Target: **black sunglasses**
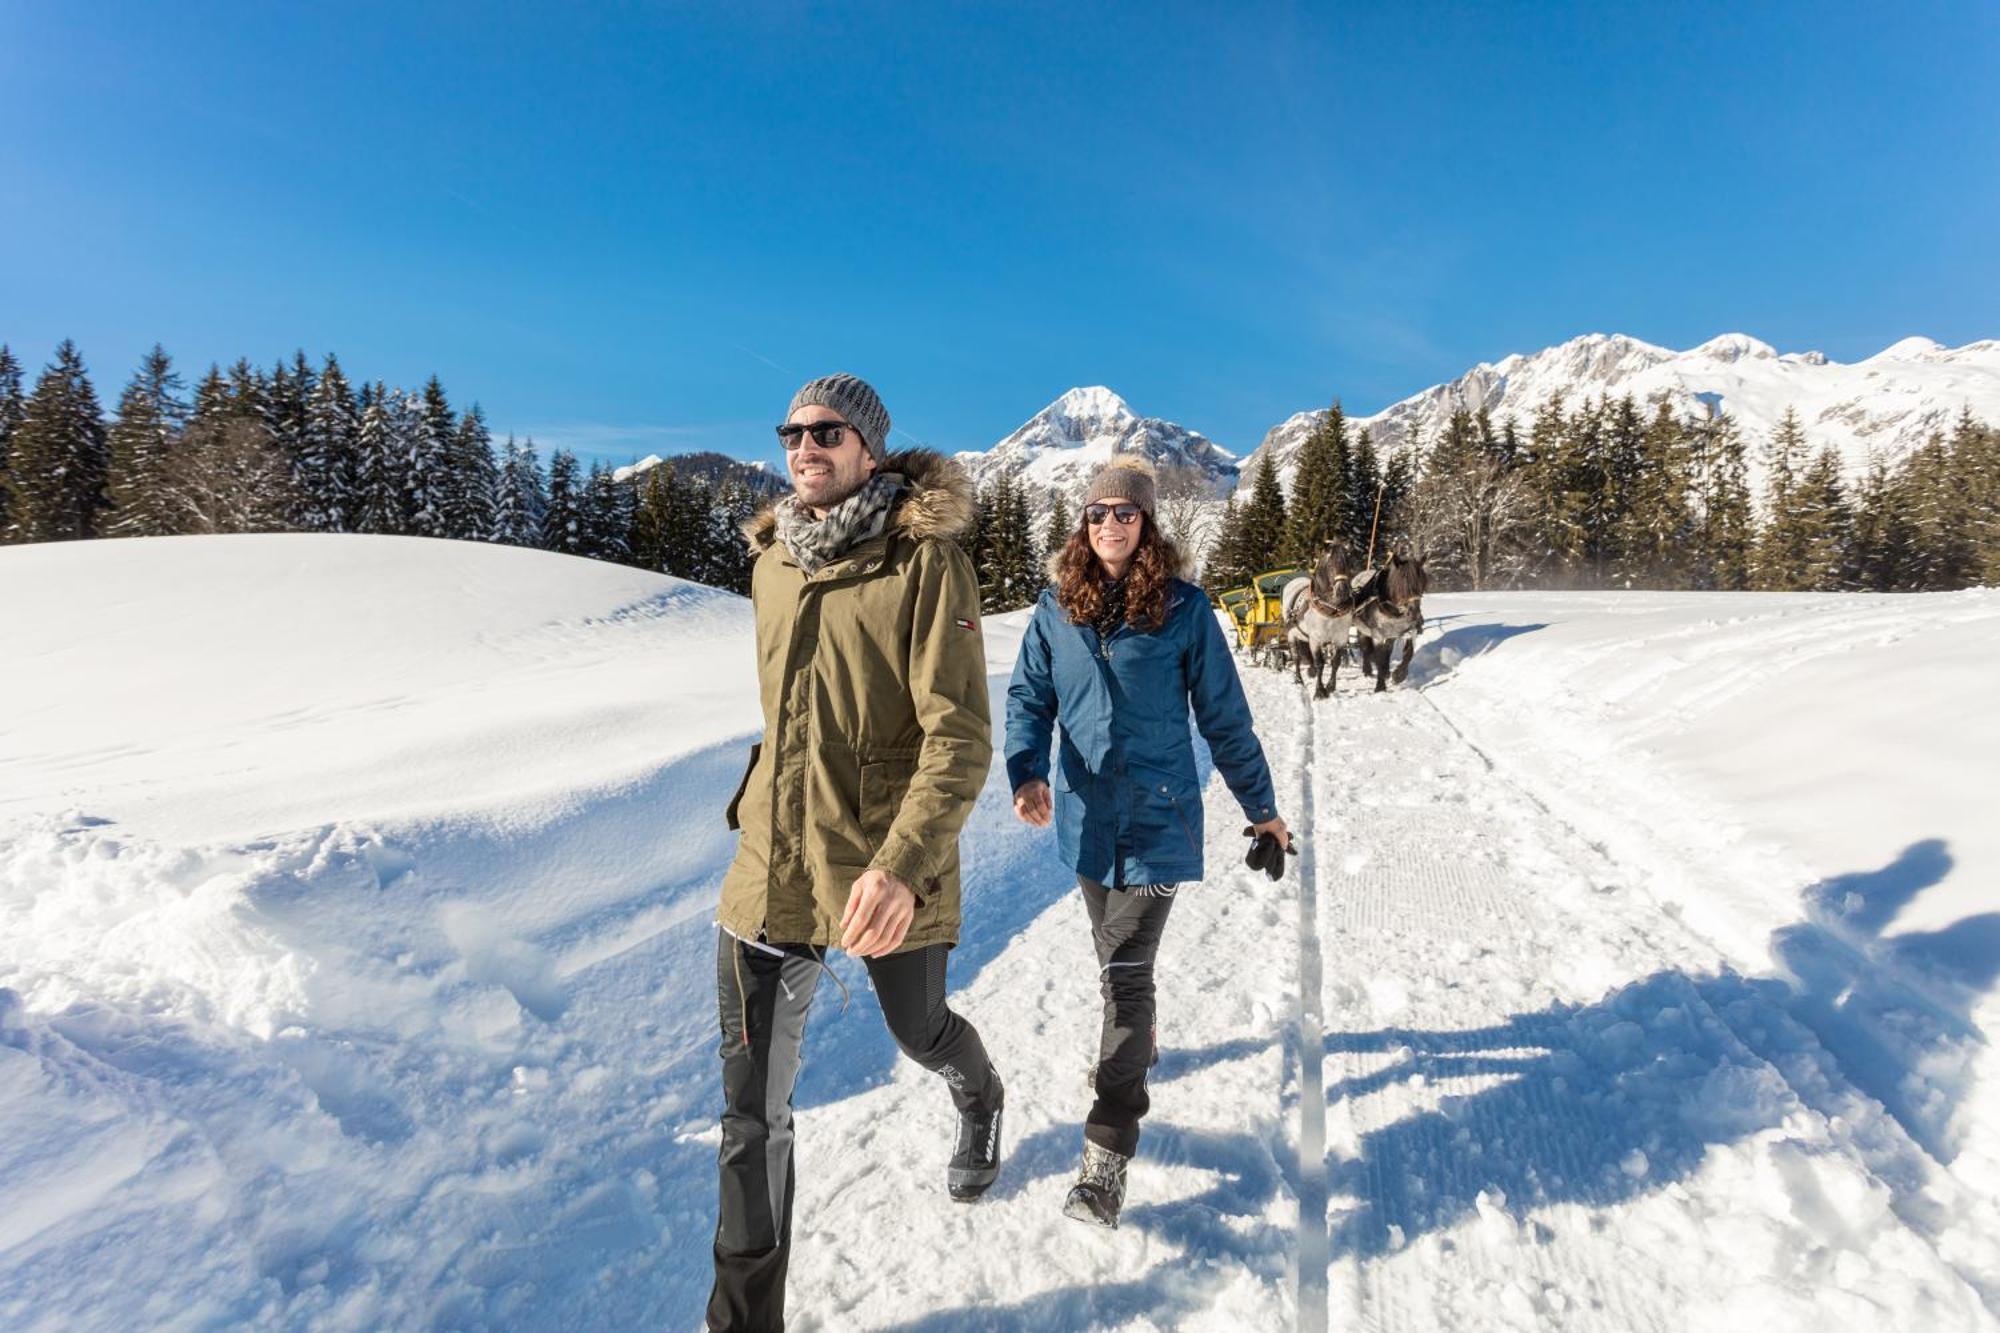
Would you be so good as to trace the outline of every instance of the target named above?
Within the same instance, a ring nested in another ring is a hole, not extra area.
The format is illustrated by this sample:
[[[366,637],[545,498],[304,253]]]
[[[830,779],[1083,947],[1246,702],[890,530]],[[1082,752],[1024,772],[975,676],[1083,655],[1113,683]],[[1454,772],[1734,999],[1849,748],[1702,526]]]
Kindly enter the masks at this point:
[[[821,448],[828,449],[839,447],[843,439],[842,432],[851,428],[848,423],[836,420],[816,422],[808,425],[788,423],[775,428],[783,449],[790,451],[799,447],[805,434],[810,433],[815,444]]]
[[[1113,506],[1098,504],[1090,504],[1085,507],[1084,516],[1086,523],[1091,526],[1098,526],[1105,522],[1107,517],[1115,517],[1120,525],[1129,526],[1137,521],[1142,511],[1139,507],[1129,504],[1120,504]]]

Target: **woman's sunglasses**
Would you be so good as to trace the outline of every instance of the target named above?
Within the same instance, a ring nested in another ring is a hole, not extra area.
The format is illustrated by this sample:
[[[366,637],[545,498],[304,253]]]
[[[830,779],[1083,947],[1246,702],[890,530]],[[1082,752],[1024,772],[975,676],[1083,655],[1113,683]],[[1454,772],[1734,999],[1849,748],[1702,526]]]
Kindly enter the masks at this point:
[[[1142,511],[1139,507],[1129,504],[1120,504],[1113,506],[1098,504],[1090,504],[1084,508],[1084,517],[1087,524],[1094,527],[1103,524],[1108,517],[1114,517],[1120,525],[1129,526],[1137,521]]]
[[[809,433],[817,446],[826,450],[839,447],[843,439],[842,432],[850,429],[849,424],[841,421],[822,421],[809,424],[798,424],[788,423],[775,427],[783,449],[789,451],[797,449],[802,442],[802,437]]]

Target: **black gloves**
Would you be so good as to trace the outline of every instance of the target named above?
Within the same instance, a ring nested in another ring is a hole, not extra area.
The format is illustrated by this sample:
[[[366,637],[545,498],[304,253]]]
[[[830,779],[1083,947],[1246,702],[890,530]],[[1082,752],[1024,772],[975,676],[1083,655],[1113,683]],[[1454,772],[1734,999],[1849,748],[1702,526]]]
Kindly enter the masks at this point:
[[[1245,857],[1245,864],[1253,869],[1261,869],[1273,883],[1283,877],[1286,855],[1297,856],[1296,841],[1288,836],[1287,845],[1281,848],[1276,837],[1268,832],[1259,833],[1252,827],[1245,827],[1244,836],[1252,837],[1253,841]]]

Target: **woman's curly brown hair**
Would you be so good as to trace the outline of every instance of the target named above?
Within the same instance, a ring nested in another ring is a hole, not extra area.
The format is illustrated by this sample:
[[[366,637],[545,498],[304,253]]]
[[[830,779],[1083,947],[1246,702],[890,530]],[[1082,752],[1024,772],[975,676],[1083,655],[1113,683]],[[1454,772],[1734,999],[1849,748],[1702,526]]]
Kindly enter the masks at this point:
[[[1173,541],[1157,529],[1151,516],[1142,512],[1140,537],[1125,579],[1126,624],[1145,632],[1157,631],[1166,621],[1168,584],[1183,568],[1183,556]],[[1103,611],[1102,564],[1090,545],[1088,524],[1080,520],[1057,557],[1054,571],[1057,601],[1073,624],[1091,624]]]

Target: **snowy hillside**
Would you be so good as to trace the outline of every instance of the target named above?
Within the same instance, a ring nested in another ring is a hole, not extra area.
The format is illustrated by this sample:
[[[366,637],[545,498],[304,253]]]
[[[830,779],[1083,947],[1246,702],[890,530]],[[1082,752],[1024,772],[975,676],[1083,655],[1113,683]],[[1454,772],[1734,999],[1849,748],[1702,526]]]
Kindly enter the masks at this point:
[[[1217,497],[1226,495],[1237,479],[1235,457],[1197,432],[1168,421],[1137,416],[1120,396],[1102,386],[1070,389],[991,449],[958,454],[982,489],[1003,474],[1029,487],[1035,509],[1045,509],[1047,499],[1060,492],[1075,509],[1091,471],[1115,454],[1139,453],[1161,468],[1190,467],[1202,473]]]
[[[2000,1000],[2000,840],[1989,817],[2000,731],[1988,681],[2000,647],[2000,593],[1922,596],[1476,594],[1433,598],[1410,689],[1309,704],[1284,674],[1245,676],[1287,814],[1308,840],[1296,874],[1275,885],[1241,868],[1241,819],[1216,781],[1207,790],[1209,880],[1177,901],[1162,956],[1161,1061],[1123,1228],[1099,1234],[1059,1215],[1083,1115],[1097,979],[1080,905],[1046,835],[1016,823],[997,767],[965,836],[966,926],[952,982],[1008,1079],[1010,1159],[992,1196],[969,1208],[943,1195],[949,1101],[895,1052],[857,965],[834,958],[854,1002],[819,988],[801,1083],[794,1326],[807,1329],[1911,1330],[2000,1328]],[[15,705],[0,715],[0,1328],[695,1328],[707,1290],[717,1141],[712,908],[731,844],[719,814],[758,727],[746,602],[674,580],[539,552],[407,539],[270,535],[0,548],[0,674]],[[1003,689],[1024,621],[1019,612],[985,626],[992,688]]]
[[[1535,411],[1560,393],[1568,403],[1629,393],[1642,405],[1665,399],[1678,414],[1704,417],[1712,407],[1737,419],[1750,443],[1753,480],[1762,476],[1757,449],[1788,408],[1796,409],[1814,448],[1831,445],[1840,451],[1851,474],[1863,470],[1872,451],[1892,462],[1936,432],[1948,433],[1964,407],[1985,421],[2000,421],[2000,341],[1986,340],[1949,350],[1925,338],[1907,338],[1852,366],[1830,361],[1818,351],[1784,354],[1744,334],[1726,334],[1682,353],[1620,335],[1590,334],[1530,355],[1512,355],[1411,396],[1370,417],[1349,417],[1350,429],[1369,427],[1378,449],[1398,447],[1412,437],[1432,440],[1455,409],[1489,410],[1496,422],[1511,414],[1525,431]],[[1296,414],[1268,431],[1258,450],[1274,450],[1281,475],[1288,483],[1298,448],[1325,412],[1321,409]],[[1243,465],[1242,485],[1247,488],[1259,458],[1254,452]]]

